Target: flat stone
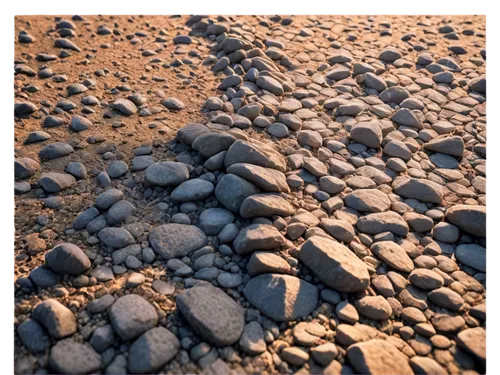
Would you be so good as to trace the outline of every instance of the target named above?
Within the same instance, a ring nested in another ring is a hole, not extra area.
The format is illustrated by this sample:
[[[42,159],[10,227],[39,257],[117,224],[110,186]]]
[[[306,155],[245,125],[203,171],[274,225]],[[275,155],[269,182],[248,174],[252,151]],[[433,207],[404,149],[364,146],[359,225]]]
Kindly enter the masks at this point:
[[[455,205],[448,209],[445,216],[446,220],[456,225],[465,232],[481,237],[486,237],[486,206]]]
[[[159,226],[153,229],[149,234],[149,242],[156,253],[166,259],[176,258],[185,256],[206,245],[208,241],[205,233],[196,226],[171,223]]]
[[[137,108],[135,104],[131,101],[127,99],[118,99],[111,103],[110,107],[115,110],[126,116],[130,116],[136,113],[137,112]]]
[[[399,271],[409,273],[414,269],[414,265],[411,259],[403,248],[394,242],[390,241],[381,241],[373,244],[370,249],[375,255],[381,259],[391,267]]]
[[[457,344],[480,360],[484,366],[486,362],[486,330],[481,327],[476,327],[463,330],[457,336]]]
[[[344,201],[345,205],[354,209],[358,211],[365,212],[383,212],[388,210],[391,206],[391,202],[387,195],[381,191],[376,189],[360,189],[354,191],[350,193],[345,196]]]
[[[462,158],[464,153],[465,145],[463,139],[459,136],[452,136],[450,137],[436,138],[432,140],[425,144],[425,149],[460,158]]]
[[[389,318],[392,314],[392,310],[391,306],[384,297],[380,296],[365,296],[356,302],[356,307],[359,313],[364,316],[370,319],[375,320],[385,320]]]
[[[209,197],[213,192],[215,188],[211,182],[199,178],[186,181],[182,183],[173,190],[171,194],[171,197],[174,202],[188,202],[198,200],[203,200]]]
[[[204,125],[200,124],[192,123],[186,125],[178,130],[176,134],[176,140],[187,145],[191,146],[195,139],[201,135],[209,132],[211,130]]]
[[[232,144],[227,153],[225,159],[225,167],[227,168],[234,164],[241,163],[247,163],[278,170],[282,172],[286,172],[286,163],[282,155],[277,152],[269,143],[259,142],[253,139],[252,143],[241,140],[238,140]]]
[[[383,375],[390,374],[413,375],[413,371],[410,366],[408,358],[394,346],[386,341],[378,339],[373,339],[368,341],[363,342],[352,345],[347,349],[347,356],[351,364],[357,372],[362,374]]]
[[[159,370],[173,358],[176,356],[180,348],[180,342],[174,334],[165,328],[160,326],[149,330],[143,334],[130,346],[128,358],[128,368],[129,372],[134,373],[141,374],[154,372]]]
[[[313,285],[296,277],[292,276],[275,274],[262,274],[251,279],[246,285],[243,292],[248,301],[266,316],[277,321],[287,321],[294,320],[308,316],[316,307],[318,302],[318,289]]]
[[[278,248],[285,244],[286,240],[274,226],[263,224],[253,224],[246,227],[241,230],[233,243],[234,250],[241,255],[249,254],[257,250],[269,250]]]
[[[161,187],[170,186],[176,186],[187,180],[189,177],[189,171],[185,164],[177,162],[168,161],[164,162],[158,162],[151,165],[146,169],[145,174],[145,180],[152,185],[161,186]]]
[[[131,244],[135,243],[135,239],[126,229],[122,228],[117,228],[111,227],[109,228],[105,228],[99,231],[98,236],[100,241],[104,243],[107,246],[112,248],[119,249]]]
[[[197,151],[205,158],[209,158],[221,152],[229,149],[232,144],[237,140],[232,134],[226,133],[208,132],[200,135],[194,140],[192,144],[192,148]]]
[[[287,200],[276,194],[266,193],[268,194],[255,194],[247,197],[242,203],[240,209],[240,215],[245,219],[257,217],[271,217],[275,215],[286,217],[293,215],[296,210]]]
[[[122,340],[127,341],[135,338],[152,328],[155,327],[158,321],[158,316],[153,306],[145,299],[138,295],[130,294],[118,298],[111,307],[109,314],[110,321],[113,327]]]
[[[90,346],[79,343],[71,339],[66,339],[58,342],[51,350],[48,360],[49,367],[57,373],[66,374],[82,374],[93,373],[99,370],[101,366],[101,356],[93,350]]]
[[[239,344],[242,350],[247,354],[254,356],[263,353],[267,348],[266,343],[264,340],[264,330],[258,321],[253,321],[248,323],[245,327],[241,336],[239,340]]]
[[[461,308],[464,303],[463,298],[457,293],[451,289],[445,287],[441,287],[432,291],[428,293],[428,297],[432,302],[438,306],[443,307],[449,310],[453,311],[457,311]]]
[[[39,153],[39,158],[49,160],[65,156],[69,154],[74,152],[73,147],[67,143],[61,142],[56,142],[48,145],[42,148]]]
[[[236,302],[220,289],[208,284],[201,284],[183,292],[176,297],[177,307],[190,326],[205,340],[218,347],[222,347],[230,345],[236,342],[240,337],[243,331],[245,325],[244,310]]]
[[[54,299],[47,299],[36,306],[32,314],[32,318],[42,324],[53,338],[60,339],[74,334],[77,330],[77,323],[73,312],[56,300]]]
[[[247,271],[250,276],[255,276],[260,274],[269,273],[280,273],[286,274],[290,272],[290,266],[284,259],[277,255],[269,252],[264,252],[258,251],[253,253],[249,260],[247,264]]]
[[[388,212],[377,213],[373,213],[362,217],[357,220],[356,227],[360,232],[371,234],[376,234],[389,231],[399,236],[404,237],[407,235],[409,230],[408,225],[402,217],[393,211],[386,211]]]
[[[482,272],[486,272],[486,249],[480,245],[474,244],[462,244],[457,246],[455,250],[455,256],[457,260],[466,265],[478,270]]]
[[[277,192],[275,193],[283,192],[287,193],[291,191],[286,181],[286,176],[281,172],[277,170],[247,163],[236,163],[227,168],[226,172],[241,177],[255,185],[256,187],[265,192]]]
[[[112,188],[107,190],[100,194],[96,197],[95,204],[99,209],[106,210],[122,199],[123,199],[124,195],[122,191],[117,189]]]
[[[336,290],[343,292],[357,292],[365,290],[369,285],[370,277],[365,263],[358,258],[353,252],[343,245],[339,243],[329,239],[317,236],[312,236],[302,246],[299,253],[299,260],[303,262],[318,278],[328,286]]]
[[[441,186],[436,183],[432,181],[412,178],[405,178],[398,181],[395,181],[393,185],[393,189],[395,193],[402,196],[406,198],[410,198],[417,199],[422,202],[426,202],[438,204],[441,204],[443,198],[443,194]]]
[[[53,172],[49,172],[41,175],[39,182],[40,186],[48,193],[55,193],[59,192],[76,184],[76,180],[71,174]]]

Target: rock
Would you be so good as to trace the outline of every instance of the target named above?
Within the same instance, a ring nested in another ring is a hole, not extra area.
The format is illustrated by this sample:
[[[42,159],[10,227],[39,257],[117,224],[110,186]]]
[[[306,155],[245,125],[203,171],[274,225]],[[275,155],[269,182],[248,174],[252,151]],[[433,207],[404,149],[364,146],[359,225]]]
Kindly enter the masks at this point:
[[[224,165],[227,168],[234,164],[241,163],[247,163],[256,165],[267,168],[275,169],[281,172],[286,172],[286,164],[284,158],[272,147],[267,143],[258,142],[254,139],[252,143],[241,140],[238,140],[232,144],[226,155]]]
[[[457,344],[480,360],[484,367],[486,363],[486,332],[484,328],[480,327],[466,329],[458,333],[457,338]]]
[[[210,208],[203,211],[199,217],[199,225],[206,235],[210,236],[219,234],[226,226],[234,221],[234,215],[229,211],[225,209],[219,208]]]
[[[205,340],[218,347],[222,347],[230,345],[236,342],[240,337],[243,331],[245,323],[244,314],[244,310],[223,291],[209,284],[202,284],[186,290],[176,297],[177,307],[182,315],[193,329]]]
[[[351,138],[360,143],[368,147],[375,148],[380,147],[383,139],[382,130],[380,125],[378,121],[372,121],[370,122],[361,122],[353,126],[350,134]]]
[[[139,295],[129,294],[117,299],[111,307],[109,313],[109,317],[114,329],[123,341],[127,341],[135,338],[152,328],[155,327],[158,321],[158,316],[153,306],[145,299]]]
[[[87,176],[87,171],[85,167],[82,163],[78,162],[70,162],[67,166],[65,170],[76,178],[79,179],[85,179]]]
[[[423,269],[417,269],[411,272],[408,279],[414,285],[422,289],[429,290],[436,289],[442,287],[444,283],[443,277],[438,273],[431,270],[421,268]]]
[[[258,86],[263,89],[271,92],[276,95],[283,95],[284,91],[283,87],[280,82],[273,78],[269,76],[259,76],[256,81],[257,86]]]
[[[97,207],[102,210],[106,210],[113,206],[116,203],[122,199],[123,199],[124,195],[122,191],[117,189],[112,188],[105,191],[97,196],[95,202],[96,207]]]
[[[28,158],[18,158],[14,160],[14,164],[15,180],[22,180],[27,179],[35,175],[35,174],[40,168],[40,164],[36,161],[32,159]]]
[[[481,237],[486,237],[486,207],[484,206],[455,205],[449,208],[446,212],[445,219],[456,225],[465,232]]]
[[[237,163],[227,167],[227,173],[233,174],[245,179],[255,185],[256,187],[265,192],[277,192],[275,193],[283,192],[288,193],[290,190],[288,184],[287,184],[285,175],[280,171],[251,164],[245,163]]]
[[[74,221],[73,221],[72,225],[75,230],[80,230],[86,228],[88,224],[94,220],[95,218],[99,216],[99,211],[94,207],[92,207],[78,214]]]
[[[92,126],[92,122],[88,119],[82,116],[73,116],[71,120],[70,127],[71,130],[75,132],[80,132],[88,129]]]
[[[357,220],[356,227],[360,232],[371,234],[376,234],[388,231],[405,238],[409,230],[408,225],[402,217],[393,211],[389,211],[387,212],[370,214],[362,217]]]
[[[385,320],[389,318],[392,314],[392,310],[391,306],[384,297],[380,296],[365,296],[356,302],[356,307],[359,313],[364,316],[370,319],[375,320]]]
[[[347,349],[347,356],[351,364],[357,372],[364,374],[381,375],[392,374],[413,375],[413,372],[408,362],[408,358],[403,354],[393,345],[381,339],[373,339],[368,341],[363,342],[352,345]]]
[[[107,214],[107,222],[111,225],[115,225],[120,223],[124,221],[129,217],[133,215],[137,208],[129,202],[125,200],[120,200],[111,206]]]
[[[36,305],[36,306],[32,314],[32,318],[42,324],[53,338],[60,339],[74,334],[77,330],[77,325],[76,318],[70,310],[55,299],[48,299]]]
[[[480,245],[474,244],[462,244],[457,246],[455,250],[455,256],[457,260],[466,265],[478,270],[482,272],[486,272],[486,249]]]
[[[323,219],[320,224],[329,235],[342,242],[346,243],[350,243],[354,239],[355,235],[354,229],[350,223],[344,220],[327,219]]]
[[[137,108],[133,102],[127,99],[118,99],[111,103],[110,107],[115,110],[126,116],[130,116],[136,113],[137,112]]]
[[[207,198],[212,194],[214,190],[214,186],[211,182],[197,178],[199,179],[194,179],[183,182],[172,191],[171,197],[174,202],[188,202],[198,200],[203,200]]]
[[[346,183],[342,180],[338,178],[331,176],[324,176],[319,179],[320,189],[330,194],[336,194],[342,191],[343,191],[346,186]]]
[[[463,139],[459,136],[450,136],[452,137],[437,138],[433,139],[425,144],[425,149],[461,158],[463,157],[465,147]]]
[[[282,350],[281,355],[284,360],[292,365],[297,366],[301,366],[306,363],[309,358],[309,354],[305,351],[297,347],[286,347],[286,348]]]
[[[209,132],[200,135],[194,140],[192,144],[192,148],[197,151],[205,158],[209,158],[221,152],[229,149],[232,144],[236,141],[236,138],[232,135],[228,133],[223,133]]]
[[[51,349],[48,361],[50,368],[57,373],[66,374],[82,374],[93,373],[99,370],[101,366],[101,357],[92,348],[87,345],[79,343],[70,339],[67,339],[60,341]]]
[[[180,348],[180,342],[174,334],[165,328],[160,326],[149,330],[140,336],[131,346],[129,350],[128,363],[128,368],[129,372],[134,373],[141,374],[154,372],[159,370],[173,358],[176,356]]]
[[[464,303],[463,298],[459,294],[454,291],[450,289],[445,287],[441,287],[432,291],[428,293],[428,297],[432,302],[438,306],[443,307],[449,310],[453,311],[457,311],[461,308]]]
[[[302,246],[299,253],[299,260],[303,262],[320,280],[328,286],[336,290],[343,292],[357,292],[365,290],[369,285],[370,279],[366,265],[356,255],[343,245],[323,237],[313,236],[308,239]]]
[[[414,269],[414,265],[411,259],[403,248],[394,242],[390,241],[381,241],[373,244],[370,249],[375,255],[381,259],[391,267],[399,271],[409,273]]]
[[[170,186],[176,186],[187,180],[189,177],[189,172],[185,164],[171,161],[164,162],[158,162],[151,165],[146,169],[145,174],[145,180],[152,185],[161,186],[161,187]]]
[[[225,174],[215,188],[215,196],[223,206],[234,213],[238,213],[243,202],[247,197],[257,193],[260,191],[253,184],[238,176],[231,174]]]
[[[83,273],[91,267],[91,262],[85,253],[76,245],[69,243],[63,243],[55,247],[50,251],[45,254],[45,260],[50,268],[54,271],[62,275],[78,275]]]
[[[406,146],[406,144],[402,142],[397,140],[393,140],[388,143],[384,146],[383,153],[389,155],[389,156],[399,158],[406,161],[410,160],[412,154],[410,149]]]
[[[361,189],[353,191],[345,196],[344,201],[345,205],[354,209],[358,211],[365,212],[383,212],[389,210],[391,202],[387,195],[381,191],[376,189]]]
[[[40,186],[48,193],[55,193],[59,192],[76,184],[76,179],[72,175],[64,173],[49,172],[41,175],[39,182]]]
[[[263,274],[253,278],[248,282],[243,290],[244,295],[248,301],[266,316],[277,321],[287,321],[294,320],[308,316],[316,307],[318,302],[318,289],[313,285],[293,276],[274,274]]]
[[[22,116],[29,115],[33,113],[39,109],[32,103],[30,102],[16,102],[14,106],[14,112],[15,116]]]
[[[168,109],[178,111],[184,109],[185,107],[184,103],[180,100],[176,98],[172,97],[171,97],[160,100],[160,104],[162,105]]]
[[[72,146],[66,143],[62,142],[56,142],[46,146],[40,150],[39,155],[40,159],[47,159],[49,160],[65,156],[69,154],[75,152]]]
[[[240,209],[240,215],[245,219],[257,217],[271,217],[275,215],[285,217],[293,215],[295,212],[295,208],[286,200],[279,195],[271,194],[255,194],[247,197],[242,203]]]
[[[380,93],[379,97],[383,102],[388,103],[394,103],[399,104],[405,100],[406,99],[410,97],[410,95],[408,91],[404,88],[400,86],[392,86]]]
[[[443,193],[440,185],[432,181],[412,178],[405,178],[394,182],[393,187],[395,193],[402,196],[406,198],[411,198],[420,200],[422,202],[426,202],[438,204],[441,204],[443,197]]]
[[[107,172],[110,178],[117,178],[122,176],[127,173],[129,169],[127,164],[123,161],[119,160],[112,162],[111,165],[107,168]]]
[[[410,359],[410,365],[416,374],[426,374],[441,375],[445,375],[449,373],[437,362],[433,359],[428,357],[415,356]]]
[[[105,228],[100,230],[98,234],[99,240],[107,246],[112,248],[119,249],[131,244],[135,243],[134,237],[127,230],[123,228]]]
[[[239,344],[242,350],[247,354],[254,356],[262,353],[266,351],[266,343],[264,340],[264,332],[260,323],[256,321],[253,321],[248,323],[245,327],[241,336],[239,340]]]
[[[249,276],[254,276],[265,273],[282,273],[286,274],[290,272],[290,265],[282,258],[272,253],[268,252],[262,252],[258,251],[253,253],[249,260],[247,264],[247,268]]]
[[[27,319],[20,324],[17,329],[17,333],[23,345],[32,353],[42,353],[50,347],[50,339],[45,330],[36,320],[32,319]]]
[[[152,247],[157,254],[168,260],[168,259],[186,256],[206,245],[208,241],[204,232],[195,226],[171,223],[162,225],[155,228],[149,233],[149,241]]]
[[[191,146],[195,139],[201,135],[209,132],[211,130],[204,125],[200,124],[192,123],[186,125],[177,131],[176,138],[177,141]]]
[[[242,255],[250,254],[256,250],[269,250],[278,248],[285,244],[285,239],[281,234],[274,226],[262,224],[253,224],[246,227],[240,231],[233,243],[234,250],[239,254]]]

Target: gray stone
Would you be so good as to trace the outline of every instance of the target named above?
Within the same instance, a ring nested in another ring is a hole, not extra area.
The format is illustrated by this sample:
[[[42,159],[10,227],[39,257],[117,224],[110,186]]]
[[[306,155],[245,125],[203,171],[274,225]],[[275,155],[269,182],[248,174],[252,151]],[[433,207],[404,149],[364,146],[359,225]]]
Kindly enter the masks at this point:
[[[95,204],[99,209],[106,210],[122,199],[123,199],[124,195],[122,191],[117,189],[111,188],[98,195],[95,201]]]
[[[383,212],[389,210],[391,202],[387,195],[381,191],[376,189],[360,189],[346,195],[344,199],[345,205],[354,209],[358,211],[365,212]]]
[[[480,245],[474,244],[462,244],[457,246],[455,250],[455,256],[457,260],[466,265],[478,270],[482,272],[486,272],[486,249]]]
[[[280,171],[251,164],[245,163],[238,163],[232,165],[227,168],[227,173],[233,174],[243,178],[253,184],[261,190],[265,192],[289,192],[290,190],[286,180],[286,176]]]
[[[119,249],[131,244],[135,243],[135,239],[126,229],[122,228],[105,228],[100,230],[98,234],[99,240],[109,247]]]
[[[115,225],[120,223],[124,221],[129,217],[135,213],[136,207],[131,203],[125,200],[120,200],[111,206],[107,214],[107,222],[111,225]]]
[[[149,233],[149,242],[156,253],[166,259],[181,257],[188,255],[194,251],[206,245],[208,241],[204,232],[195,226],[171,223],[162,225],[155,228]]]
[[[257,193],[260,191],[253,184],[238,176],[231,174],[225,174],[215,188],[215,195],[222,205],[234,213],[238,213],[243,202],[247,197]]]
[[[201,284],[185,291],[177,296],[176,301],[179,311],[193,329],[205,340],[218,347],[222,347],[230,345],[236,342],[240,337],[243,331],[245,323],[244,314],[244,310],[223,291],[211,285],[205,284]]]
[[[22,343],[30,352],[35,353],[42,353],[50,347],[50,339],[45,330],[42,326],[33,319],[27,319],[20,324],[17,329],[17,333]]]
[[[448,209],[445,216],[446,220],[456,225],[465,232],[481,237],[486,237],[486,206],[470,205],[455,205]]]
[[[198,200],[203,200],[207,198],[212,194],[214,190],[214,185],[210,182],[199,178],[186,181],[182,183],[173,190],[171,197],[174,202],[188,202]]]
[[[90,346],[76,342],[71,339],[66,339],[61,341],[60,341],[52,348],[48,359],[50,368],[56,373],[65,374],[82,374],[93,373],[99,370],[101,366],[101,357]]]
[[[205,233],[205,234],[210,236],[219,234],[228,224],[233,222],[234,216],[231,212],[225,209],[219,208],[210,208],[203,211],[199,217],[199,224],[201,228]]]
[[[405,238],[409,230],[408,225],[404,219],[398,214],[392,211],[388,211],[386,212],[369,214],[358,219],[356,223],[356,228],[363,233],[376,234],[388,231]]]
[[[152,305],[145,299],[139,295],[131,294],[118,298],[116,301],[111,307],[109,314],[110,321],[113,327],[122,340],[127,341],[136,338],[148,330],[156,326],[158,319],[157,313]]]
[[[393,189],[397,194],[402,196],[406,198],[410,198],[417,199],[422,202],[426,202],[438,204],[441,204],[443,198],[443,194],[441,186],[436,183],[432,181],[412,178],[404,178],[395,181],[393,185]]]
[[[148,331],[138,338],[131,346],[129,350],[128,363],[128,372],[140,374],[154,372],[159,370],[173,358],[176,356],[180,348],[180,342],[175,335],[164,327],[157,327]]]
[[[53,249],[45,254],[45,260],[50,268],[57,273],[64,275],[66,274],[71,275],[78,275],[83,273],[91,267],[91,262],[85,253],[76,245],[69,243],[64,243],[54,247]]]
[[[264,331],[260,323],[256,321],[252,321],[247,324],[244,329],[239,341],[239,344],[242,350],[247,354],[254,356],[263,353],[266,349],[266,343],[264,339]]]
[[[249,254],[257,250],[269,250],[278,248],[285,244],[285,239],[281,234],[274,226],[263,224],[253,224],[246,227],[240,231],[233,243],[234,250],[241,255]]]
[[[35,175],[35,174],[40,168],[40,164],[36,161],[32,159],[28,158],[16,158],[14,162],[14,166],[15,178],[17,180],[22,180],[27,179]]]
[[[62,142],[56,142],[46,146],[40,150],[39,155],[40,159],[53,159],[65,156],[69,154],[75,152],[72,146],[66,143]]]
[[[112,178],[117,178],[127,173],[129,169],[127,164],[124,161],[118,160],[112,163],[107,169],[107,171],[108,175]]]
[[[247,163],[269,168],[276,169],[282,172],[286,172],[286,163],[282,155],[277,152],[269,143],[259,142],[253,139],[251,143],[242,140],[238,140],[232,144],[227,153],[225,159],[225,164],[226,168],[237,163]]]
[[[151,165],[146,169],[145,174],[145,179],[148,183],[162,187],[167,186],[175,186],[180,184],[185,181],[189,178],[189,172],[185,164],[171,161],[167,161],[165,162],[161,162],[155,163]]]
[[[129,116],[134,114],[137,112],[137,108],[135,104],[131,101],[127,99],[118,99],[111,103],[110,107],[115,110],[126,116]]]
[[[276,194],[267,193],[265,194],[255,194],[247,197],[242,203],[240,209],[240,215],[245,219],[257,217],[271,217],[275,215],[286,217],[293,215],[296,210],[287,200]]]
[[[64,173],[49,172],[41,175],[39,182],[40,186],[48,193],[55,193],[59,192],[76,184],[76,179],[72,175]]]

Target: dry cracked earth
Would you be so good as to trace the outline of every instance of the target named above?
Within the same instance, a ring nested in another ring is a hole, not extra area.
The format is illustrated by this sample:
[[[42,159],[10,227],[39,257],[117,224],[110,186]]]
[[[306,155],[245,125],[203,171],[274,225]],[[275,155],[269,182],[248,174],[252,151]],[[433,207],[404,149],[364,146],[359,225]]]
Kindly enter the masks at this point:
[[[485,17],[476,16],[294,16],[17,16],[15,23],[14,125],[15,129],[15,373],[314,374],[477,374],[486,372],[486,82]]]

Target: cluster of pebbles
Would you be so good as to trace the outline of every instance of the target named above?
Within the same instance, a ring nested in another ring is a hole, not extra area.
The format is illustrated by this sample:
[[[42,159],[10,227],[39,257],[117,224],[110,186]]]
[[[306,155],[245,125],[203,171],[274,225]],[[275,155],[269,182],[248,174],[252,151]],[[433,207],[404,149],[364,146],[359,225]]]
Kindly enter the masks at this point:
[[[167,18],[171,29],[156,27],[161,21],[144,18],[74,16],[71,20],[46,17],[51,30],[34,36],[32,21],[17,20],[15,103],[16,137],[25,144],[16,148],[15,171],[16,214],[15,357],[16,373],[126,373],[437,374],[484,374],[486,359],[486,133],[485,18],[472,16],[370,17],[193,16]],[[195,108],[172,89],[166,96],[147,90],[148,79],[162,83],[162,70],[204,92],[203,104]],[[104,68],[93,63],[94,55],[110,54],[120,44],[135,52],[119,58],[142,61],[136,69],[122,72],[118,61]],[[142,118],[155,119],[143,132],[156,132],[153,140],[141,142],[141,128],[131,134],[113,133]],[[63,61],[79,65],[79,75],[53,71],[50,64]],[[191,113],[176,132],[165,129],[164,113],[173,118]],[[123,82],[113,87],[101,81],[111,75]],[[57,93],[56,103],[43,99],[47,92]],[[119,152],[115,139],[131,147]]]

